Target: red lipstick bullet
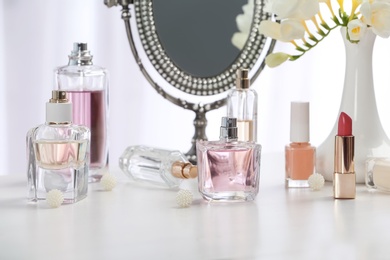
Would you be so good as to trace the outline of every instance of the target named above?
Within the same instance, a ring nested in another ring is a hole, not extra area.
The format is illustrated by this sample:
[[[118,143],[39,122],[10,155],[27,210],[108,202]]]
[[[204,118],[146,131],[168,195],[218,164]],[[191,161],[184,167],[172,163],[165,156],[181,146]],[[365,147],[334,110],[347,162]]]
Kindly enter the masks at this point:
[[[335,139],[334,166],[333,190],[335,199],[354,199],[356,195],[356,177],[354,169],[354,137],[352,134],[352,120],[346,113],[342,112],[340,115],[338,125],[338,133]]]

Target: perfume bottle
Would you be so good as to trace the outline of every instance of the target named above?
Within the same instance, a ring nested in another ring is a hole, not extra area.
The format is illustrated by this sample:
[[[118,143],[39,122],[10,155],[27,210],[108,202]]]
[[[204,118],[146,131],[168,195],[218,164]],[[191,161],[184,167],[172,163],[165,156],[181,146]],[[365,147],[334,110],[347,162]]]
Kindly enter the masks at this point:
[[[69,62],[67,66],[58,67],[55,71],[55,88],[59,90],[63,90],[67,92],[68,97],[73,106],[73,114],[72,118],[74,124],[83,125],[90,128],[91,134],[90,174],[89,179],[90,182],[99,181],[102,176],[104,170],[108,165],[108,149],[107,132],[108,110],[108,74],[107,69],[92,64],[92,57],[86,43],[74,43],[73,49],[69,57]]]
[[[87,196],[88,182],[89,158],[90,131],[87,127],[74,125],[71,123],[72,115],[72,105],[68,102],[65,91],[52,91],[52,97],[46,105],[46,123],[31,129],[27,134],[28,187],[29,191],[28,198],[31,201],[45,200],[47,192],[54,189],[58,189],[63,193],[64,199],[64,203],[73,203],[79,201]]]
[[[291,105],[290,132],[290,139],[291,143],[285,147],[285,160],[286,182],[286,187],[294,187],[298,188],[303,187],[309,187],[308,180],[311,174],[313,174],[315,170],[315,153],[316,149],[309,142],[310,138],[309,117],[309,102],[292,102]]]
[[[250,88],[250,81],[248,77],[248,69],[238,69],[236,76],[236,89],[234,89],[228,94],[227,103],[227,117],[237,118],[238,136],[238,141],[257,141],[257,98],[258,100],[257,94],[255,90]]]
[[[220,132],[220,140],[216,141],[207,141],[197,140],[197,147],[198,169],[198,182],[199,190],[205,200],[234,201],[249,201],[254,200],[259,190],[260,167],[261,153],[261,145],[253,142],[246,142],[238,141],[237,130],[237,122],[236,118],[223,117]]]
[[[366,174],[365,178],[366,186],[367,186],[369,190],[376,190],[390,192],[390,159],[388,158],[371,158],[366,160]]]
[[[179,151],[174,150],[172,151],[143,146],[131,146],[126,148],[119,160],[119,165],[123,172],[133,180],[149,182],[158,185],[168,187],[172,189],[178,188],[182,180],[182,179],[197,178],[197,167],[193,165],[189,162],[184,154]]]

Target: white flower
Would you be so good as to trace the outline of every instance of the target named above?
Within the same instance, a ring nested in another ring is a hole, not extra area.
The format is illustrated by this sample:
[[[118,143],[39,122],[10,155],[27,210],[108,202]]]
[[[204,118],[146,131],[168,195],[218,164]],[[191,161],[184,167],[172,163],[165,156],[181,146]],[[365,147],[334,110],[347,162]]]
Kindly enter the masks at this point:
[[[359,41],[365,33],[367,28],[367,25],[360,20],[358,19],[356,19],[349,22],[347,28],[350,41]]]
[[[359,9],[362,15],[362,21],[372,27],[373,32],[379,36],[387,39],[390,35],[390,0],[377,0],[375,1],[364,2]]]
[[[300,39],[304,37],[305,30],[301,23],[297,20],[287,19],[289,20],[284,20],[280,23],[274,22],[267,20],[262,21],[259,26],[259,32],[265,36],[273,38],[277,40],[285,42],[289,42],[295,39]]]
[[[276,14],[278,17],[278,19],[286,19],[290,18],[300,20],[306,20],[311,19],[314,15],[318,13],[319,9],[319,0],[271,0],[266,3],[265,10],[268,12]]]
[[[276,67],[288,60],[290,57],[290,55],[280,52],[276,52],[278,53],[272,53],[267,56],[265,60],[267,66],[272,67],[270,68]]]

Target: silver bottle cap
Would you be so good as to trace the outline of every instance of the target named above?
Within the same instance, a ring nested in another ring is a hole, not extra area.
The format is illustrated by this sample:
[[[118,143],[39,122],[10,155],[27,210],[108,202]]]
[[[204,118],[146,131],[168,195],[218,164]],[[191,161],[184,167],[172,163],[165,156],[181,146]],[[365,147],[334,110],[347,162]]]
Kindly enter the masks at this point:
[[[73,49],[68,57],[69,57],[69,61],[68,65],[81,65],[79,66],[87,65],[91,65],[93,64],[92,61],[93,56],[91,55],[89,50],[87,48],[87,43],[79,43],[77,42],[73,44]]]
[[[236,139],[238,138],[237,131],[237,120],[236,118],[222,117],[221,125],[220,130],[220,139]]]

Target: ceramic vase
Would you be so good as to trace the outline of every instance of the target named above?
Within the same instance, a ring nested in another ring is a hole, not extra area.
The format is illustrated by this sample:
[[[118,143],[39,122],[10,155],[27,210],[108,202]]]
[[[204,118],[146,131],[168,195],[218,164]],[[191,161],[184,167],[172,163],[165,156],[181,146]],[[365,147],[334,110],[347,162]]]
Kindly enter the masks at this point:
[[[346,54],[346,64],[344,86],[339,113],[344,112],[348,114],[353,120],[353,134],[355,137],[355,161],[356,183],[365,183],[365,163],[368,157],[390,157],[390,142],[381,124],[377,108],[373,83],[372,58],[373,48],[376,36],[370,29],[366,31],[362,39],[357,43],[351,43],[346,37],[346,28],[342,26],[341,33],[344,41]],[[338,115],[332,131],[323,143],[317,148],[317,158],[316,171],[324,175],[327,181],[333,181],[334,163],[334,141],[338,126]]]

